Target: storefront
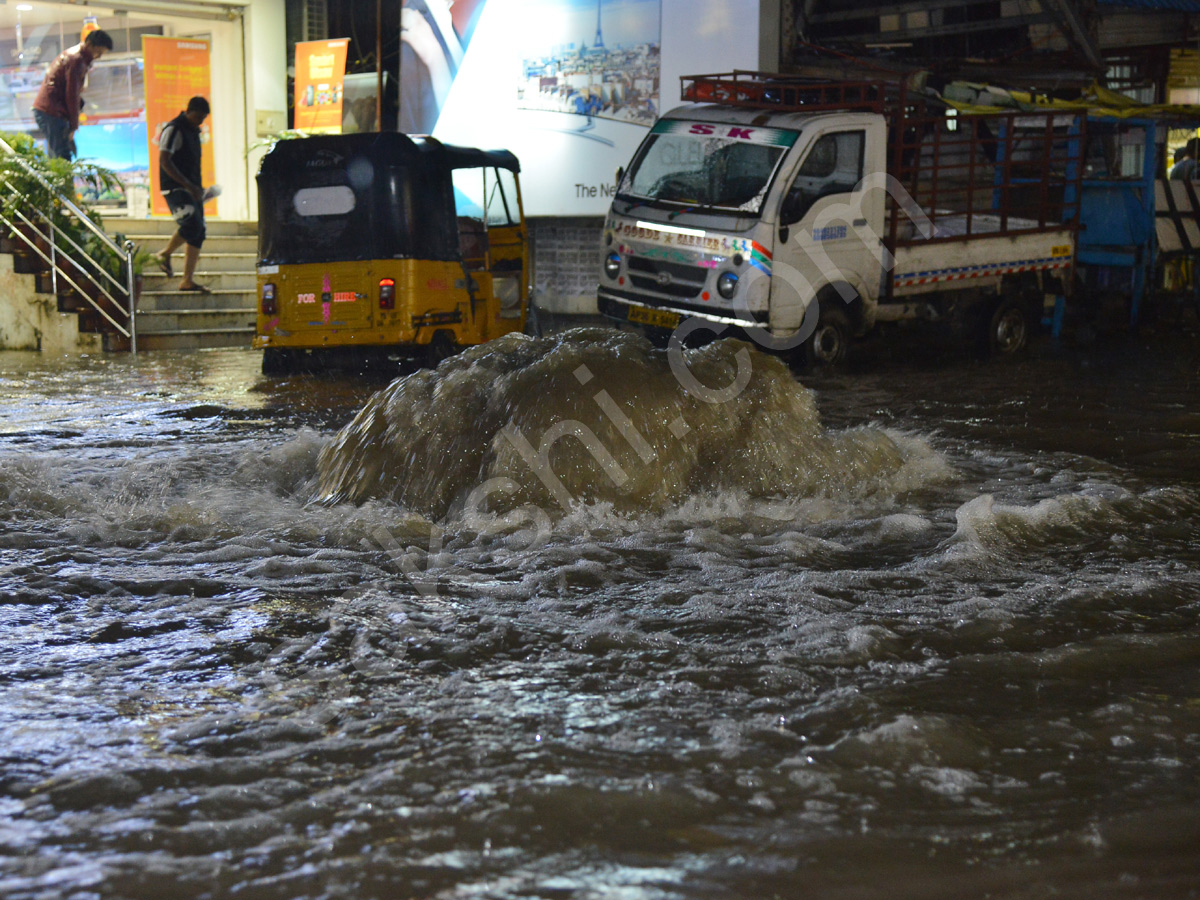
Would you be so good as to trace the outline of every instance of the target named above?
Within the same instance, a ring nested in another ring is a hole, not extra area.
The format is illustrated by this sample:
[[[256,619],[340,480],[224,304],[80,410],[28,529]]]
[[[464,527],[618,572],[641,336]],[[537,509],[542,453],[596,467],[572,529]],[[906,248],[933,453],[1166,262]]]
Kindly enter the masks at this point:
[[[111,8],[50,0],[0,4],[0,131],[36,133],[31,107],[49,63],[63,50],[79,42],[86,28],[98,27],[113,37],[114,49],[93,65],[83,97],[85,103],[76,139],[79,155],[115,170],[126,187],[126,196],[98,198],[101,208],[127,207],[134,212],[148,212],[148,185],[151,166],[157,164],[155,141],[162,114],[147,116],[147,86],[152,99],[163,76],[160,66],[147,72],[145,42],[166,39],[188,46],[197,58],[187,63],[187,79],[211,100],[212,114],[205,126],[215,169],[215,180],[223,189],[215,215],[227,219],[253,219],[257,215],[253,176],[263,149],[254,147],[264,138],[286,128],[286,57],[284,0],[218,3],[201,0],[138,0]]]

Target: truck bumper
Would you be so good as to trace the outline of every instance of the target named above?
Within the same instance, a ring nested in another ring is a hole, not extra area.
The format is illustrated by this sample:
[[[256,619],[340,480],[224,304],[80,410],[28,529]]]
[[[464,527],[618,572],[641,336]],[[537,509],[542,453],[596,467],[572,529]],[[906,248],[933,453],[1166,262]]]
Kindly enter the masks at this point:
[[[742,310],[717,310],[707,311],[690,308],[679,308],[638,301],[634,297],[610,289],[600,288],[597,292],[597,303],[600,314],[616,321],[670,328],[674,327],[682,320],[693,317],[717,324],[741,327],[764,327],[768,313],[752,313]],[[675,317],[674,322],[655,321],[664,315]]]

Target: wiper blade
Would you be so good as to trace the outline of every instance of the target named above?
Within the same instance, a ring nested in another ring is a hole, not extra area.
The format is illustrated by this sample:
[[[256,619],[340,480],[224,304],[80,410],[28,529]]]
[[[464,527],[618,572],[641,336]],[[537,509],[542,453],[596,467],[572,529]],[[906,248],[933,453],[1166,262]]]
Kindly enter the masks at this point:
[[[652,201],[645,199],[635,201],[626,199],[623,201],[629,204],[625,211],[626,214],[640,207],[647,206]],[[622,198],[619,194],[616,199],[621,200]]]
[[[668,220],[673,221],[677,216],[703,208],[700,206],[692,206],[672,211],[672,212],[668,214]]]

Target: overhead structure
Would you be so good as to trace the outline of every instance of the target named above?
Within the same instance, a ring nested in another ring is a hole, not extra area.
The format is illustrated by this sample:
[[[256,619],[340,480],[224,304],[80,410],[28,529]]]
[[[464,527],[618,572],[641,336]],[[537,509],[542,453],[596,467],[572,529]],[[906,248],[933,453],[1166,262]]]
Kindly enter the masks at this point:
[[[1168,67],[1163,47],[1193,46],[1200,24],[1200,0],[1040,0],[1036,2],[995,2],[988,0],[933,0],[882,3],[877,0],[804,0],[796,3],[787,42],[792,51],[789,69],[818,77],[836,72],[843,77],[862,77],[862,72],[841,72],[850,61],[905,71],[925,68],[937,78],[1008,82],[1031,88],[1075,90],[1111,76],[1124,87],[1132,71],[1135,88],[1157,90],[1157,99],[1167,99],[1164,90]]]

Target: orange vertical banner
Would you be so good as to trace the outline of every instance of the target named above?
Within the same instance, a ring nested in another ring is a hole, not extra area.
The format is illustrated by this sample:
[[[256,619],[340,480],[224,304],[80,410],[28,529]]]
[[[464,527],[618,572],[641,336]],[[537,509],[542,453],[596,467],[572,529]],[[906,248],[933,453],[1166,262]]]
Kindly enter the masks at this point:
[[[194,96],[202,96],[211,101],[211,70],[209,41],[143,35],[142,42],[144,65],[145,107],[150,158],[151,202],[153,215],[170,215],[159,182],[159,137],[164,126],[186,109],[188,100]],[[215,183],[215,166],[212,147],[212,115],[201,125],[202,161],[201,169],[203,185],[207,187]],[[218,202],[214,199],[205,204],[205,216],[216,216]]]
[[[342,111],[343,89],[349,39],[335,39],[318,41],[300,42],[295,45],[295,81],[294,130],[311,133],[340,133],[342,128]]]

